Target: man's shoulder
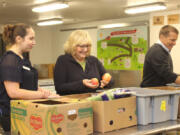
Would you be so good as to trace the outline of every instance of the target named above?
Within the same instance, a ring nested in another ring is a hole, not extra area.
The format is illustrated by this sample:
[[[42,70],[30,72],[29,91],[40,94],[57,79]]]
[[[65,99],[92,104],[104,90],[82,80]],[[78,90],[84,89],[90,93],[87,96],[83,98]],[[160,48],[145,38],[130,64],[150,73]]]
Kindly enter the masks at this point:
[[[161,45],[157,43],[153,44],[151,48],[161,48]]]
[[[154,52],[158,52],[162,50],[164,50],[160,44],[156,43],[155,44],[151,46],[149,50]]]
[[[155,58],[162,56],[160,57],[165,56],[169,55],[168,54],[168,53],[162,46],[158,44],[154,44],[148,51],[147,53],[147,57],[152,57],[150,58],[155,57],[157,57]]]

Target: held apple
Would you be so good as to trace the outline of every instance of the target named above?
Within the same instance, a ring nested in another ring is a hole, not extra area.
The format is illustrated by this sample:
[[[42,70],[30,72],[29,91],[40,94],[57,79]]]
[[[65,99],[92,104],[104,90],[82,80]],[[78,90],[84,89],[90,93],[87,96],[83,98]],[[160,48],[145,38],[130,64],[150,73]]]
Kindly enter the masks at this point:
[[[99,85],[99,82],[97,78],[92,78],[91,81],[92,84],[95,85]]]
[[[102,81],[103,80],[107,82],[109,82],[111,79],[112,78],[110,74],[109,73],[105,73],[102,77]]]

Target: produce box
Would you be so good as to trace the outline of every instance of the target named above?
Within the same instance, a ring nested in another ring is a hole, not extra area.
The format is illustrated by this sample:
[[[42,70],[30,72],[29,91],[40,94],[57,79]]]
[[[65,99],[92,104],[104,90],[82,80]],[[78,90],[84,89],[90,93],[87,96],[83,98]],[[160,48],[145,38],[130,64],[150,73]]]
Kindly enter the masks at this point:
[[[53,78],[53,72],[55,64],[34,64],[33,67],[35,67],[38,71],[38,78],[41,79]]]
[[[73,103],[63,102],[59,99],[46,99],[42,100],[12,100],[11,103],[11,134],[14,135],[85,135],[93,133],[93,118],[92,103],[90,102],[83,102]]]
[[[92,101],[93,109],[93,127],[94,131],[102,132],[102,133],[115,130],[132,126],[137,125],[136,108],[136,98],[135,96],[131,96],[129,97],[121,98],[108,101]],[[76,102],[81,101],[90,96],[94,94],[90,93],[86,93],[88,94],[77,94],[66,96],[64,97],[70,98],[71,102]]]
[[[179,97],[180,91],[171,91],[154,89],[154,87],[150,89],[151,88],[144,88],[135,87],[131,88],[127,88],[135,92],[137,94],[135,94],[137,98],[137,110],[138,124],[142,125],[146,125],[150,123],[154,123],[161,122],[169,120],[176,120],[177,118],[178,109]]]

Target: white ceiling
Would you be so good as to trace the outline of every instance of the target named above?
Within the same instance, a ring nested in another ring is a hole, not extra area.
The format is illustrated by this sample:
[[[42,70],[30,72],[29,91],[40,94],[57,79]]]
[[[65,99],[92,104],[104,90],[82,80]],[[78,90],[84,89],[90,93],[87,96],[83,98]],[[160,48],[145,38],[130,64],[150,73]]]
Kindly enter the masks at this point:
[[[131,6],[134,5],[142,4],[154,2],[165,2],[168,8],[168,10],[180,9],[180,0],[0,0],[0,24],[14,23],[21,22],[32,24],[34,24],[39,21],[44,19],[61,17],[63,18],[64,24],[71,24],[83,22],[88,22],[101,20],[118,19],[130,16],[131,15],[126,15],[124,12],[125,7]],[[67,1],[70,7],[68,8],[56,11],[49,12],[43,13],[35,13],[31,11],[32,7],[45,3],[49,3],[58,1]]]

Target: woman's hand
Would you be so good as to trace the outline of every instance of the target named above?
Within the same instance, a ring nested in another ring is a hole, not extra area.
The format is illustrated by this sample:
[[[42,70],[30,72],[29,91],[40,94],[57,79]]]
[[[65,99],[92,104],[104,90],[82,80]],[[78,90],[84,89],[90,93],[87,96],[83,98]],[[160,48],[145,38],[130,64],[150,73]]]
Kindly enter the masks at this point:
[[[83,85],[85,85],[87,87],[94,89],[95,89],[100,85],[98,84],[93,84],[91,79],[84,79],[83,81],[82,79]]]
[[[38,90],[39,91],[42,93],[42,98],[60,98],[60,95],[57,94],[50,91],[51,90],[46,90],[39,87]]]
[[[111,80],[112,76],[108,73],[105,73],[102,77],[101,83],[100,87],[103,88],[107,85],[108,85]]]
[[[43,89],[39,87],[38,90],[41,94],[42,96],[42,98],[48,98],[51,94],[52,93],[48,90]]]
[[[55,93],[50,93],[52,94],[47,97],[50,98],[60,98],[60,95],[59,95]]]
[[[108,85],[109,82],[104,80],[99,81],[101,82],[100,85],[101,88],[103,88],[107,85]]]

